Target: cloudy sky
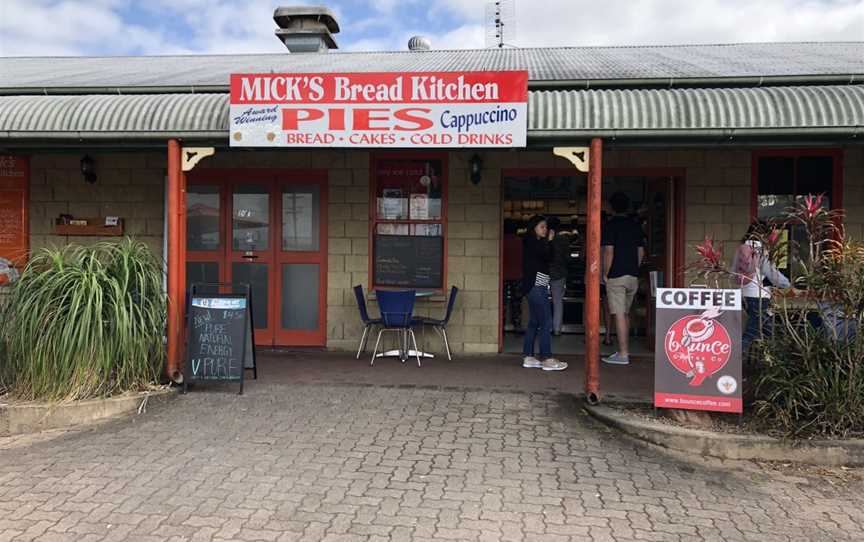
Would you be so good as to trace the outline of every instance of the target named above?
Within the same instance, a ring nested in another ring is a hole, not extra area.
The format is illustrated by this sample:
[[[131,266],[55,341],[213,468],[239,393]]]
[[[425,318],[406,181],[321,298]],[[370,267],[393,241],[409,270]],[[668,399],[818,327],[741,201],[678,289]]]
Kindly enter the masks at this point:
[[[864,0],[538,0],[512,0],[515,4],[515,34],[505,35],[509,43],[522,47],[580,45],[864,40]],[[303,3],[289,0],[0,0],[0,56],[49,55],[129,55],[264,52],[278,53],[286,50],[274,36],[273,10],[276,6]],[[343,31],[336,38],[344,50],[403,50],[409,36],[422,33],[431,39],[435,48],[473,48],[485,46],[485,0],[320,0],[335,11]]]

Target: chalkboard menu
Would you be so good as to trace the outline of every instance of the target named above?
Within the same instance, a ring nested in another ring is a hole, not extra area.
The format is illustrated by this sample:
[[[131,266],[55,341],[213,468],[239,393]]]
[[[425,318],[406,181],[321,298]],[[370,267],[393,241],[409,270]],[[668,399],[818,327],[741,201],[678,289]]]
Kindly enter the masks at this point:
[[[374,241],[375,281],[377,286],[390,286],[420,288],[441,288],[443,284],[443,237],[431,236],[376,235]]]
[[[186,367],[184,382],[191,381],[240,381],[240,393],[243,393],[244,369],[255,369],[250,300],[248,294],[195,293],[193,288],[188,315],[188,341]]]

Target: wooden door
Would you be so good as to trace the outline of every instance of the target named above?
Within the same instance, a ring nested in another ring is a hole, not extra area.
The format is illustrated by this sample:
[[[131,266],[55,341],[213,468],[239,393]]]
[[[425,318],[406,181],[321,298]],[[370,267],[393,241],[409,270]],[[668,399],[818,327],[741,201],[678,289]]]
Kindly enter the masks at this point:
[[[190,177],[187,198],[187,285],[196,282],[247,283],[252,292],[252,310],[256,344],[270,346],[322,346],[326,344],[327,221],[326,173],[248,169],[244,170],[205,170]]]

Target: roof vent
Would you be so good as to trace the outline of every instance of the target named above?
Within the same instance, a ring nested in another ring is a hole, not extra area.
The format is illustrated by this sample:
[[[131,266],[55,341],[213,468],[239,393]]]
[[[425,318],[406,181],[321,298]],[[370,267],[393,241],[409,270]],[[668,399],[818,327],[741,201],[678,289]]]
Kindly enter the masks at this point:
[[[427,51],[431,49],[431,41],[427,37],[418,35],[410,38],[408,44],[408,49],[411,51]]]
[[[296,6],[294,7],[280,7],[275,10],[273,18],[279,27],[275,32],[276,36],[283,42],[291,53],[316,53],[325,52],[338,47],[332,35],[341,31],[332,11],[324,6]]]

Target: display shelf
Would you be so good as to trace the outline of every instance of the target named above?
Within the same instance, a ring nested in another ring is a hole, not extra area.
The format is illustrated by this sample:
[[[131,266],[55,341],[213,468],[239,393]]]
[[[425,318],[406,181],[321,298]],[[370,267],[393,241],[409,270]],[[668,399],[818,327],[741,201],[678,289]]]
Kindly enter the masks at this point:
[[[105,217],[97,217],[95,218],[81,218],[75,220],[86,220],[88,225],[75,225],[61,222],[59,218],[55,221],[52,233],[55,235],[70,236],[98,236],[103,237],[118,236],[122,236],[124,231],[122,218],[119,221],[117,226],[105,226]]]

